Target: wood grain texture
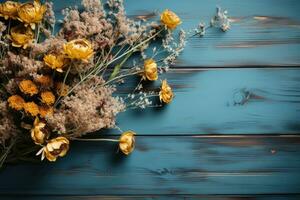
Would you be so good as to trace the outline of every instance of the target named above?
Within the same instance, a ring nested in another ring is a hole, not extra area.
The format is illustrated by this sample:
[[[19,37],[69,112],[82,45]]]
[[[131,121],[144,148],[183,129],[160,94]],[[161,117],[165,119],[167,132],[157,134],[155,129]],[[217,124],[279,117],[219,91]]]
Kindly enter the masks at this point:
[[[58,196],[54,195],[48,196],[39,195],[31,196],[26,196],[22,195],[22,200],[41,200],[39,199],[48,200],[299,200],[300,195],[293,195],[288,194],[284,195],[110,195],[112,196],[106,195],[99,195],[95,196],[91,195],[85,196],[78,196],[66,195]],[[0,197],[3,200],[15,200],[20,199],[21,196],[15,195],[5,195]]]
[[[161,78],[167,78],[169,82],[174,89],[176,95],[172,103],[161,108],[149,108],[145,110],[140,110],[127,111],[118,115],[117,121],[120,128],[126,130],[131,129],[135,130],[138,134],[153,135],[162,135],[209,134],[253,134],[300,133],[300,71],[296,69],[252,69],[204,70],[197,68],[191,69],[174,69],[163,75]],[[157,89],[160,85],[160,81],[155,81],[157,82],[144,86],[149,90],[157,91]],[[119,89],[120,92],[128,92],[128,87]],[[130,78],[127,83],[133,85],[134,80]],[[113,134],[114,130],[109,132]]]
[[[176,63],[176,66],[195,66],[214,67],[219,66],[223,67],[258,66],[296,66],[300,64],[300,15],[298,14],[300,7],[300,1],[296,0],[249,0],[245,1],[235,0],[224,0],[220,1],[216,0],[188,0],[184,1],[180,0],[155,0],[151,1],[139,0],[125,0],[126,13],[133,18],[142,19],[159,20],[158,12],[159,13],[168,8],[174,11],[181,17],[183,22],[181,26],[184,30],[190,30],[195,28],[202,21],[209,23],[210,19],[214,13],[217,5],[228,10],[232,23],[232,29],[224,34],[218,30],[208,30],[206,36],[202,38],[195,37],[188,42],[184,51]],[[69,1],[53,0],[58,19],[63,18],[60,13],[61,9],[71,5],[80,5],[80,0],[67,0]]]
[[[71,150],[67,156],[52,164],[20,165],[10,166],[0,173],[0,180],[6,180],[0,182],[0,195],[22,195],[107,195],[111,194],[118,195],[165,195],[169,194],[194,195],[227,195],[271,194],[275,195],[296,194],[300,191],[300,136],[203,136],[199,135],[194,137],[188,136],[138,136],[136,151],[126,158],[116,153],[116,148],[114,144],[92,142],[86,143],[72,143]]]

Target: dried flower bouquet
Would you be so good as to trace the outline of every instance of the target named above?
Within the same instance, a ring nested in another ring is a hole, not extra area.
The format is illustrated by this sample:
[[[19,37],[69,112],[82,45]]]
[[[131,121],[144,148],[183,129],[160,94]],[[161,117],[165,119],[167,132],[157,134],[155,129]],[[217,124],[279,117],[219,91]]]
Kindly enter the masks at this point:
[[[101,129],[112,128],[120,130],[116,125],[115,118],[117,114],[126,110],[156,106],[162,106],[171,102],[174,96],[172,89],[166,80],[161,80],[161,87],[159,92],[142,92],[142,84],[146,81],[155,81],[159,79],[159,74],[168,70],[168,66],[173,63],[185,46],[186,33],[181,29],[174,38],[174,29],[181,23],[181,19],[172,11],[166,10],[160,14],[160,20],[149,22],[145,19],[135,20],[126,17],[122,0],[108,0],[104,5],[98,0],[82,0],[83,11],[76,8],[67,8],[63,10],[64,19],[56,22],[51,2],[35,0],[23,3],[15,1],[6,1],[0,5],[0,72],[1,76],[0,105],[0,140],[1,150],[0,167],[6,162],[35,159],[35,155],[41,155],[41,160],[56,161],[57,157],[62,157],[67,154],[71,140],[84,140],[111,141],[118,142],[120,151],[127,155],[133,151],[135,143],[134,131],[127,131],[122,133],[119,140],[102,138],[94,139],[80,138],[87,134]],[[132,92],[123,97],[115,94],[120,83],[126,84],[126,78],[131,76],[138,76],[141,80]],[[225,14],[219,9],[211,25],[218,26],[224,30],[229,29],[229,21]],[[201,22],[195,34],[202,36],[205,32],[205,25]],[[158,49],[149,45],[155,41],[160,41],[161,45]],[[158,98],[161,102],[157,105],[152,102],[153,98]],[[130,65],[123,67],[131,59]]]

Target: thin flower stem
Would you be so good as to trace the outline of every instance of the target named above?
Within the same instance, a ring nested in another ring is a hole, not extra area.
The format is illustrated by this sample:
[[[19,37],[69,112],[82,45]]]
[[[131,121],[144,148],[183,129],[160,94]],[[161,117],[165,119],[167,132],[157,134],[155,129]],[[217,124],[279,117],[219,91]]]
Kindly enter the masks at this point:
[[[10,34],[11,24],[11,19],[9,19],[8,26],[8,34]]]
[[[96,74],[103,65],[102,63],[98,63],[100,64],[96,64],[95,68],[88,73],[88,74],[83,77],[82,78],[78,83],[69,90],[66,96],[67,96],[73,92],[73,90],[77,87],[84,81],[92,75],[93,75],[94,72],[96,72]],[[106,62],[106,61],[109,56],[109,54],[111,50],[110,50],[104,62]],[[57,103],[59,103],[58,101]]]
[[[104,86],[119,79],[124,78],[128,76],[130,76],[138,74],[142,72],[143,71],[138,70],[140,71],[138,71],[131,73],[118,76],[108,81],[101,85]]]
[[[113,57],[112,60],[116,60],[116,59],[118,56],[123,50],[126,46],[127,45],[122,45],[122,46]],[[103,69],[104,69],[102,73],[102,77],[103,75],[105,72],[105,71],[109,64],[106,64],[106,67],[105,67],[101,69],[101,67],[99,67],[99,71],[98,69],[95,74],[99,74],[102,70]],[[103,63],[105,63],[110,54],[110,53],[112,50],[112,48],[111,48],[108,54],[106,55],[108,55]],[[125,53],[130,50],[131,46],[130,45],[127,49],[126,47]],[[126,56],[125,58],[122,62],[126,59],[126,61],[130,56],[128,56],[128,58]],[[102,64],[102,66],[105,65],[101,63],[98,65]],[[142,34],[138,37],[140,38]],[[130,53],[130,54],[131,55],[133,52]]]
[[[109,78],[109,80],[110,80],[116,77],[116,76],[120,71],[120,70],[123,65],[133,53],[132,51],[131,53],[127,54],[127,55],[122,61],[122,62],[115,66],[115,67]]]
[[[108,66],[117,60],[130,53],[133,52],[141,46],[148,42],[154,38],[165,29],[163,28],[162,28],[150,37],[132,48],[114,59],[113,59],[108,62],[104,64],[107,66]],[[93,70],[85,76],[85,77],[69,90],[66,96],[67,96],[72,93],[75,88],[79,86],[79,85],[93,74],[93,73],[98,71],[98,67],[101,65],[99,64],[100,65],[96,66],[94,70]],[[121,78],[132,75],[136,74],[138,73],[134,73],[132,74],[124,75],[117,77],[114,78],[102,85],[107,85],[107,84],[112,82],[120,78]],[[59,103],[58,101],[56,105]]]
[[[113,59],[117,57],[124,49],[126,45],[122,45],[122,46],[116,53],[113,58]],[[130,47],[129,47],[125,50],[127,51]]]
[[[114,60],[117,56],[118,58],[118,56],[124,49],[127,45],[123,44],[122,46],[113,57],[112,60]],[[131,47],[132,46],[136,45],[135,44],[135,43],[131,45],[128,45],[128,49],[127,47],[125,51],[126,53]],[[137,41],[141,38],[142,34],[143,33],[141,33],[138,38]]]
[[[149,41],[154,38],[165,29],[162,28],[153,35],[147,39],[135,46],[126,52],[125,52],[119,56],[107,63],[108,66],[110,64],[121,58],[129,53],[133,52],[141,46],[148,42]]]
[[[37,44],[39,39],[40,33],[40,23],[38,23],[37,26],[37,30],[36,37],[35,44]]]
[[[138,88],[141,84],[142,80],[143,82],[143,77],[142,79],[141,77],[139,82],[133,91],[131,92],[132,94],[135,93]]]
[[[64,77],[63,82],[63,83],[60,93],[61,94],[63,89],[64,89],[64,86],[69,73],[71,68],[71,65],[70,65]],[[62,96],[60,95],[59,96],[56,101],[54,105],[54,107],[56,107],[60,100]]]
[[[110,47],[110,48],[103,62],[101,63],[100,64],[100,60],[102,56],[99,56],[99,57],[96,63],[96,68],[99,68],[97,69],[95,74],[99,73],[98,72],[104,64],[102,63],[105,63],[109,57],[109,56],[113,49],[113,47]]]
[[[0,167],[1,169],[7,157],[10,152],[11,148],[15,145],[17,139],[14,139],[8,147],[3,154],[0,159]]]
[[[52,35],[54,35],[55,31],[55,27],[56,23],[53,24]]]
[[[80,141],[106,141],[115,142],[119,142],[119,140],[117,139],[112,139],[98,138],[93,139],[79,138],[71,138],[71,140]]]
[[[195,36],[200,34],[201,33],[197,32],[187,38],[187,41],[191,38]],[[207,29],[212,28],[212,26],[208,26],[204,27],[205,30],[209,30]]]
[[[7,34],[10,35],[11,23],[11,19],[9,19],[8,25],[8,29]],[[10,50],[10,46],[8,44],[8,52]]]

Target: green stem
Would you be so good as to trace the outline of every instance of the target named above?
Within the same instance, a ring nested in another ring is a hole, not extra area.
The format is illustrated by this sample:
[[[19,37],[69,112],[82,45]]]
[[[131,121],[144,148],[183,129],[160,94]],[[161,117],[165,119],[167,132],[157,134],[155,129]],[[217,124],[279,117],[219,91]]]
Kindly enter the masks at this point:
[[[119,56],[107,63],[108,66],[110,64],[121,58],[129,53],[133,52],[140,47],[151,40],[152,39],[154,38],[165,29],[163,28],[162,28],[153,35],[147,39],[135,46],[126,52],[125,52]]]
[[[127,54],[125,58],[124,58],[122,62],[115,66],[115,67],[109,78],[109,80],[110,80],[116,77],[116,76],[119,72],[121,68],[123,65],[127,60],[133,53],[132,51],[131,53]]]
[[[135,51],[135,50],[149,41],[154,38],[161,32],[165,29],[162,28],[153,35],[147,39],[135,46],[129,50],[125,52],[121,55],[110,61],[106,63],[106,66],[108,66],[117,60],[130,53]],[[98,67],[100,64],[97,66],[96,66],[94,70],[93,70],[85,76],[84,76],[82,80],[80,81],[74,86],[70,89],[67,95],[67,96],[77,87],[91,75],[95,72],[99,71],[98,70]],[[113,81],[117,78],[114,78],[107,82],[109,82]],[[106,85],[105,83],[104,85]]]
[[[64,77],[63,82],[62,88],[61,88],[60,93],[61,95],[63,88],[64,90],[65,83],[69,74],[71,67],[71,65],[70,65]],[[61,96],[60,94],[56,101],[54,105],[55,108],[59,102],[61,98]]]
[[[40,33],[40,25],[38,22],[37,27],[36,39],[35,43],[37,44],[39,39]]]
[[[11,33],[10,34],[11,24],[11,19],[9,19],[8,26],[8,32],[7,30],[8,33],[6,34],[10,35]],[[10,50],[10,46],[8,46],[8,52]]]
[[[110,83],[119,79],[124,78],[128,76],[139,74],[143,71],[138,71],[128,74],[121,75],[109,80],[110,81],[105,82],[102,86],[104,86]]]

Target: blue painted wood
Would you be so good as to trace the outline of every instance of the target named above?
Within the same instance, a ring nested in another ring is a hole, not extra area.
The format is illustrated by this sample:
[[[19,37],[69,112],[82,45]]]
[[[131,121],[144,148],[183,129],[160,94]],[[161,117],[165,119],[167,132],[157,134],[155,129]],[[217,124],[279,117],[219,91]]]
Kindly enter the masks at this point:
[[[149,1],[143,0],[125,0],[126,11],[129,16],[139,18],[150,18],[150,20],[159,20],[158,15],[152,15],[161,12],[165,9],[168,8],[174,11],[181,17],[183,22],[181,28],[188,30],[194,29],[200,21],[209,22],[215,11],[215,7],[218,5],[228,10],[229,15],[232,19],[232,29],[224,34],[218,30],[208,30],[207,35],[203,38],[196,37],[189,41],[184,51],[177,61],[176,66],[206,66],[213,67],[218,66],[227,67],[250,66],[297,66],[300,62],[300,15],[298,14],[300,9],[300,1],[296,0],[249,0],[245,1],[235,0],[224,0],[220,1],[216,0],[188,0],[184,1],[180,0],[153,0]],[[80,0],[67,0],[69,1],[54,0],[55,9],[59,19],[63,17],[59,14],[62,9],[68,6],[80,5]]]
[[[22,196],[22,200],[41,200],[39,199],[48,200],[250,200],[248,199],[255,200],[299,200],[300,195],[295,195],[290,195],[109,195],[111,196],[105,195],[100,195],[94,196],[90,195],[84,196],[72,196],[68,195],[56,196],[50,195],[52,196],[43,196],[39,195],[31,196]],[[6,195],[1,197],[1,199],[6,200],[13,200],[20,199],[20,196],[16,195]]]
[[[175,95],[174,101],[170,104],[161,108],[150,108],[140,111],[139,110],[127,111],[118,115],[117,121],[120,128],[125,130],[132,129],[141,135],[160,135],[169,134],[173,135],[198,134],[258,134],[262,133],[267,134],[281,133],[283,134],[300,133],[300,71],[296,69],[243,69],[213,70],[202,70],[198,69],[181,69],[171,70],[160,78],[167,78],[172,87],[175,89]],[[160,80],[148,86],[148,90],[157,90],[160,84]],[[127,93],[129,88],[120,88],[119,91]],[[129,83],[134,79],[128,79]]]
[[[124,157],[116,153],[116,146],[112,144],[95,142],[83,143],[72,142],[69,154],[53,164],[45,163],[8,166],[4,171],[0,172],[0,195],[8,194],[15,195],[104,195],[155,195],[180,194],[185,195],[189,194],[200,195],[227,195],[272,194],[276,195],[285,194],[297,194],[300,189],[300,136],[201,136],[138,136],[136,151],[128,157]]]

